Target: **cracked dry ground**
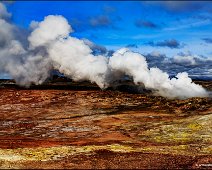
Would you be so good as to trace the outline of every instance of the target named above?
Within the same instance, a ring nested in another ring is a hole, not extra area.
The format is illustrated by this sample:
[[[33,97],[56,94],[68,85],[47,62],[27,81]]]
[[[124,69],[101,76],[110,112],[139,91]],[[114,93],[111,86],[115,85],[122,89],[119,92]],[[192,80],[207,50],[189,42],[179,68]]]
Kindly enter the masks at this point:
[[[104,91],[98,90],[59,90],[53,89],[49,90],[6,88],[0,88],[0,168],[84,168],[152,168],[171,168],[211,168],[212,160],[212,102],[211,98],[194,98],[183,100],[171,100],[146,94],[131,94],[124,92],[114,91],[108,90]],[[204,84],[211,87],[212,82],[208,82]]]

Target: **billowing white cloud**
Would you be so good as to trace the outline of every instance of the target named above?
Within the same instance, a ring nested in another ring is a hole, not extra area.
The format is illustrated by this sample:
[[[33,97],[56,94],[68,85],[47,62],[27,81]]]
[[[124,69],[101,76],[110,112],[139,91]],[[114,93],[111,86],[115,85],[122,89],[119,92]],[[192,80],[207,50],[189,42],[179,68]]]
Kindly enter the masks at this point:
[[[68,23],[68,22],[65,18],[61,16],[56,16],[50,15],[46,17],[45,17],[44,21],[40,22],[38,25],[37,29],[34,30],[31,34],[28,39],[30,43],[32,48],[33,48],[47,44],[56,39],[60,39],[67,37],[69,33],[73,31],[71,27]],[[34,21],[33,23],[35,23]]]
[[[135,84],[142,84],[147,88],[153,90],[157,95],[161,95],[165,97],[176,98],[184,98],[197,96],[204,97],[208,95],[204,88],[192,82],[187,73],[181,73],[177,74],[176,78],[169,79],[169,75],[158,68],[149,68],[145,57],[138,53],[133,52],[126,48],[118,49],[112,56],[108,57],[100,55],[94,55],[92,49],[87,45],[85,41],[69,36],[73,31],[67,20],[64,17],[51,15],[44,18],[44,20],[35,24],[34,28],[28,38],[28,46],[22,45],[20,41],[16,40],[13,36],[13,26],[5,20],[2,21],[5,28],[11,28],[6,30],[1,28],[0,37],[2,37],[9,32],[11,36],[10,38],[2,39],[5,45],[0,52],[1,69],[5,72],[9,73],[16,81],[20,85],[28,86],[33,83],[36,84],[41,84],[48,78],[51,70],[55,69],[76,81],[88,80],[95,83],[102,89],[113,85],[113,82],[125,75],[131,76]]]
[[[193,56],[182,56],[178,55],[173,57],[173,61],[178,64],[194,65],[196,65],[196,62]]]
[[[11,15],[7,10],[3,3],[0,3],[0,18],[2,18],[6,19],[10,17]]]
[[[145,57],[138,53],[134,53],[125,48],[124,48],[114,53],[114,54],[110,59],[109,64],[112,69],[112,73],[120,72],[133,77],[135,84],[143,83],[146,88],[151,89],[157,94],[167,97],[173,98],[177,97],[182,98],[198,96],[202,97],[207,96],[207,92],[199,85],[194,84],[190,78],[189,78],[187,73],[186,72],[180,73],[177,74],[176,78],[169,79],[169,75],[161,70],[157,68],[150,68],[149,70]]]
[[[210,57],[206,57],[192,54],[191,52],[182,52],[177,54],[179,55],[175,55],[172,57],[168,57],[164,54],[158,51],[156,52],[154,51],[150,53],[145,53],[144,56],[146,57],[149,67],[157,67],[166,72],[173,77],[174,76],[178,73],[181,72],[187,72],[192,79],[211,79],[212,77],[212,72],[209,70],[212,66],[212,60]]]
[[[1,24],[0,31],[0,70],[3,74],[7,73],[13,78],[14,78],[19,85],[28,86],[33,83],[38,84],[40,84],[44,82],[49,75],[49,71],[51,67],[51,62],[45,54],[45,49],[41,48],[38,49],[34,51],[28,49],[28,48],[24,47],[22,43],[17,39],[16,35],[18,28],[14,25],[13,25],[9,22],[9,18],[5,18],[1,17],[3,18],[0,18],[0,26]],[[9,15],[5,8],[4,4],[0,3],[0,10],[3,9],[3,14],[0,16],[9,17]],[[22,35],[25,36],[27,35]]]

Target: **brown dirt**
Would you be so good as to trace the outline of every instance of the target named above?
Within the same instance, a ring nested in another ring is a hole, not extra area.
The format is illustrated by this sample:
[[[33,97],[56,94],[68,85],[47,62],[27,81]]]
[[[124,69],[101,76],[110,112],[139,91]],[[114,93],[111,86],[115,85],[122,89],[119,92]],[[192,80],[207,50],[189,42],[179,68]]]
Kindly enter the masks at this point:
[[[167,168],[171,169],[176,168],[201,168],[201,165],[208,164],[203,168],[210,168],[211,160],[211,138],[207,136],[211,128],[198,130],[199,126],[205,124],[202,119],[212,115],[212,102],[211,98],[194,98],[183,100],[172,100],[149,94],[132,94],[124,92],[109,90],[104,91],[96,89],[77,90],[71,89],[22,89],[14,87],[5,87],[0,89],[0,146],[2,153],[6,154],[8,150],[13,154],[16,154],[16,149],[45,148],[50,151],[54,147],[72,146],[77,147],[92,146],[93,149],[87,153],[77,152],[73,154],[68,153],[63,157],[55,160],[52,158],[45,161],[43,157],[35,160],[24,160],[12,161],[7,158],[0,158],[0,168],[50,168],[111,168],[132,169],[136,168],[149,169],[155,168],[160,169]],[[199,136],[203,140],[193,140],[193,142],[184,139],[184,131],[187,133],[187,127],[191,127],[189,133]],[[176,129],[166,130],[167,127],[175,127],[182,131],[183,137],[181,136],[176,139],[172,135],[167,137],[165,133],[175,134]],[[164,136],[168,139],[159,140],[158,135]],[[116,152],[106,147],[114,145]],[[198,121],[198,126],[192,124],[193,120]],[[127,146],[132,149],[123,149],[122,146]],[[94,149],[102,145],[104,149]],[[211,86],[212,82],[202,83]],[[57,152],[52,155],[59,155]]]

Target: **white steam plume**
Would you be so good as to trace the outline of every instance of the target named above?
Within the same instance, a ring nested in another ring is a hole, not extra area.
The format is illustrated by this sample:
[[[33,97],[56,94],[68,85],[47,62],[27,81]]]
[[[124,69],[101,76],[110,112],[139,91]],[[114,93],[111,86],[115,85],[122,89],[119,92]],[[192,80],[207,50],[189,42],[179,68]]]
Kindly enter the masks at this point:
[[[40,22],[38,26],[31,34],[28,39],[30,43],[30,47],[34,49],[41,46],[45,47],[55,69],[59,70],[60,72],[76,81],[89,80],[98,84],[100,88],[104,88],[107,83],[105,82],[106,76],[109,72],[106,58],[100,55],[99,56],[95,56],[91,54],[91,50],[88,45],[85,44],[83,40],[80,40],[76,38],[70,37],[69,34],[73,31],[68,23],[66,19],[61,16],[54,16],[50,15],[50,16],[45,17],[44,21]]]
[[[26,47],[24,47],[23,43],[19,40],[16,34],[18,28],[14,25],[10,23],[10,15],[7,11],[4,5],[0,2],[0,72],[9,73],[11,77],[13,77],[19,85],[28,86],[33,83],[38,84],[42,83],[49,77],[49,73],[52,67],[51,61],[46,54],[46,49],[40,47],[35,50],[30,50]],[[27,35],[21,35],[23,37]]]
[[[136,53],[132,52],[125,48],[123,48],[114,53],[112,57],[110,58],[109,65],[112,69],[112,73],[117,72],[121,72],[127,75],[132,76],[135,84],[142,83],[143,83],[145,87],[154,90],[156,90],[156,93],[163,96],[171,98],[176,98],[174,97],[183,98],[194,97],[196,96],[203,97],[207,96],[207,93],[203,87],[194,83],[192,83],[192,81],[188,76],[187,72],[179,73],[177,74],[176,78],[169,79],[169,75],[165,72],[164,72],[157,68],[152,68],[148,69],[147,63],[145,57],[138,53]]]
[[[40,84],[44,82],[48,77],[51,70],[56,69],[60,72],[76,81],[88,80],[95,83],[102,89],[110,86],[112,82],[124,75],[128,75],[132,77],[135,84],[143,83],[146,88],[151,89],[159,95],[172,98],[183,98],[199,96],[199,97],[203,97],[207,96],[207,93],[203,87],[192,82],[187,73],[179,73],[175,78],[169,79],[168,74],[157,68],[149,68],[145,58],[141,54],[132,52],[125,48],[118,50],[109,58],[107,58],[101,55],[93,55],[92,51],[84,41],[70,36],[69,35],[73,30],[64,17],[52,15],[45,17],[44,21],[35,24],[31,24],[32,31],[28,38],[28,46],[24,46],[21,42],[17,40],[14,34],[14,26],[1,16],[5,16],[8,12],[4,11],[5,15],[0,15],[0,23],[2,23],[0,29],[0,37],[4,37],[0,41],[0,55],[1,71],[8,72],[16,81],[20,85],[28,86],[33,83]],[[7,35],[11,35],[8,38]]]

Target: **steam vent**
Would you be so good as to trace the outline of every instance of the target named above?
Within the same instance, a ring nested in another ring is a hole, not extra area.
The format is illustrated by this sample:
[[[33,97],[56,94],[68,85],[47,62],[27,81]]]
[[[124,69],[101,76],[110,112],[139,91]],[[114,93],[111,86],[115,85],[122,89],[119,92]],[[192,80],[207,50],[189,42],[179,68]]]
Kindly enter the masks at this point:
[[[0,169],[212,169],[212,60],[211,55],[212,33],[211,2],[193,1],[74,1],[18,1],[10,2],[1,0],[0,5]]]

